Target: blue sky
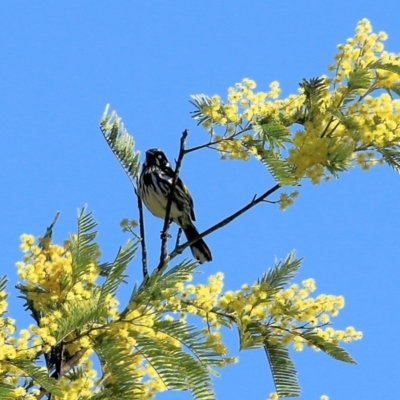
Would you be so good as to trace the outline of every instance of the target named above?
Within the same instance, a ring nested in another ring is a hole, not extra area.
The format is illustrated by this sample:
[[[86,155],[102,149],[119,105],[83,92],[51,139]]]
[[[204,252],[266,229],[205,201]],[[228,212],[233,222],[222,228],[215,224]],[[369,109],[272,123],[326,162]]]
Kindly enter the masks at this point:
[[[76,228],[76,210],[87,203],[99,223],[99,239],[105,260],[111,259],[126,240],[119,227],[121,218],[137,218],[136,201],[129,183],[100,134],[98,123],[107,102],[121,116],[129,132],[135,137],[137,149],[162,148],[171,160],[177,155],[180,134],[185,127],[190,129],[188,146],[204,143],[209,138],[190,118],[189,95],[201,93],[225,95],[228,87],[246,77],[257,80],[259,90],[266,90],[271,81],[279,80],[285,96],[295,92],[301,79],[325,74],[339,43],[352,36],[357,22],[363,18],[370,19],[375,31],[387,31],[386,49],[400,53],[400,28],[395,0],[338,2],[302,1],[205,1],[137,2],[135,1],[9,2],[2,3],[0,83],[2,96],[2,142],[0,148],[1,169],[0,246],[1,273],[10,276],[10,309],[21,329],[30,323],[13,288],[17,280],[14,264],[20,259],[19,236],[23,233],[42,235],[58,209],[62,213],[55,232],[55,239],[61,241]],[[303,185],[295,205],[282,213],[275,205],[262,204],[207,238],[215,261],[202,267],[205,276],[223,270],[227,290],[239,288],[243,283],[252,283],[273,264],[275,257],[281,258],[294,249],[305,261],[296,282],[311,277],[316,279],[318,293],[344,295],[347,305],[334,321],[337,329],[352,325],[364,332],[364,339],[347,347],[359,366],[347,365],[310,350],[293,354],[303,391],[301,399],[314,400],[324,393],[333,399],[395,399],[399,380],[399,301],[398,296],[400,248],[398,242],[400,192],[399,175],[388,167],[377,167],[367,173],[355,168],[337,180],[319,186]],[[220,161],[214,151],[201,151],[185,158],[181,174],[195,199],[198,229],[203,230],[225,217],[274,184],[266,170],[256,162]],[[218,399],[244,399],[265,400],[274,389],[266,359],[261,350],[241,353],[239,364],[225,369],[215,384]],[[151,267],[157,262],[161,221],[146,213]],[[130,284],[141,278],[140,262],[130,265]],[[233,355],[237,353],[236,332],[227,332],[226,336]],[[191,399],[189,393],[165,393],[159,399]],[[126,286],[122,298],[130,291]]]

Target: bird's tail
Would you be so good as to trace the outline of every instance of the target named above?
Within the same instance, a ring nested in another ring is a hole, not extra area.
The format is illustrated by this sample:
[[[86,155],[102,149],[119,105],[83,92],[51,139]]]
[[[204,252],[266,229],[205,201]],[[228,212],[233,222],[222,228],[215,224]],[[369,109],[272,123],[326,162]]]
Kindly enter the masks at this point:
[[[201,238],[194,243],[190,246],[194,258],[198,260],[200,264],[204,263],[206,261],[211,261],[212,257],[211,252],[204,240]],[[182,228],[188,241],[190,241],[195,238],[199,235],[199,233],[193,223],[191,222],[183,227]]]

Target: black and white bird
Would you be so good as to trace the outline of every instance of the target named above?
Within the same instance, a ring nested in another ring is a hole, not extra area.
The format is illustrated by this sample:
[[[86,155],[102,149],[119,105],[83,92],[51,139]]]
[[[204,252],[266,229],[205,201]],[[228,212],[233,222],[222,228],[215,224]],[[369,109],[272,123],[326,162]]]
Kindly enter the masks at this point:
[[[146,152],[146,157],[139,180],[138,187],[139,196],[151,213],[157,217],[165,219],[166,208],[173,181],[174,173],[164,153],[159,149],[151,149]],[[187,188],[179,177],[174,190],[169,218],[180,226],[185,234],[188,242],[197,237],[199,233],[194,224],[195,218],[193,200]],[[190,246],[193,256],[201,263],[212,260],[212,256],[209,248],[203,239],[199,239]]]

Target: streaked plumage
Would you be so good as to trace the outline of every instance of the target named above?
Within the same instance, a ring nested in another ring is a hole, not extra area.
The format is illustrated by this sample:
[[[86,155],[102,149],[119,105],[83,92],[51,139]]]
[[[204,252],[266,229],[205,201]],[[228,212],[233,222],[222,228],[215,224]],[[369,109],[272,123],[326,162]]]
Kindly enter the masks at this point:
[[[158,149],[151,149],[146,152],[146,160],[143,166],[139,180],[138,191],[143,202],[152,214],[160,218],[164,219],[168,198],[172,184],[174,172],[171,167],[164,153]],[[189,241],[197,236],[198,232],[193,223],[195,220],[193,200],[188,190],[180,178],[178,177],[171,206],[170,219],[181,227]],[[194,257],[201,263],[212,260],[212,256],[210,251],[203,239],[200,239],[191,246],[191,250]]]

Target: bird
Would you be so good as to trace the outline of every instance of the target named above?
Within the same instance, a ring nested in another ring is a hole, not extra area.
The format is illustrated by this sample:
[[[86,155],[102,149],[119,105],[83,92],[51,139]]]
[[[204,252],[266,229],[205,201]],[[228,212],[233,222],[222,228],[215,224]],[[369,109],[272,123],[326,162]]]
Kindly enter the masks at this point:
[[[138,192],[139,196],[148,209],[154,216],[165,219],[167,204],[173,181],[174,173],[166,156],[160,149],[154,148],[146,151],[146,156],[138,182]],[[190,241],[200,234],[192,221],[195,221],[194,204],[192,197],[188,189],[180,178],[178,177],[174,191],[169,218],[183,230],[188,241]],[[194,258],[201,264],[207,261],[212,261],[212,253],[202,237],[190,246]]]

